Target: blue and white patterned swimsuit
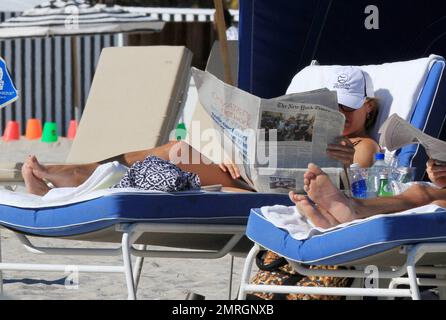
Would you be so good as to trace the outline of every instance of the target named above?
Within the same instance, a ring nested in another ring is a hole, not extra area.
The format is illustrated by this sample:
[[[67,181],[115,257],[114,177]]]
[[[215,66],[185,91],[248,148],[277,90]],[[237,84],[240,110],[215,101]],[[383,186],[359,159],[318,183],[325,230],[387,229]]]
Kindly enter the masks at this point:
[[[170,162],[154,156],[150,156],[142,161],[135,162],[128,170],[119,183],[113,186],[113,188],[136,188],[145,190],[171,192],[193,190],[198,190],[202,187],[198,175],[189,172],[183,171],[178,167]]]

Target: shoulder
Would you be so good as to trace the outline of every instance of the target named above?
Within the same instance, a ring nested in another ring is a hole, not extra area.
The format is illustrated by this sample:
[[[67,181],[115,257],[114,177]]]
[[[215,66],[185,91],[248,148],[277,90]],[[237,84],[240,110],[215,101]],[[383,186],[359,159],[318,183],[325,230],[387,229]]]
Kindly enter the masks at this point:
[[[354,140],[356,141],[352,141],[355,145],[355,149],[357,150],[361,149],[362,150],[369,150],[375,152],[381,151],[380,150],[380,148],[377,142],[371,138],[367,137],[363,137],[365,138],[359,138]]]
[[[375,153],[380,152],[380,148],[378,144],[373,139],[369,138],[362,138],[357,140],[357,144],[355,145],[355,149],[354,162],[359,163],[361,167],[369,167],[373,164],[374,160]]]

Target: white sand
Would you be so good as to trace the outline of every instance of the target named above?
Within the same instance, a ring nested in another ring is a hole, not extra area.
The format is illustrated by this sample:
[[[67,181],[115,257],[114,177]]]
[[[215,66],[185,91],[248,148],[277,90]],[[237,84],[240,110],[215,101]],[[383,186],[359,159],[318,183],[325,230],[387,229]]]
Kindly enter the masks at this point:
[[[187,292],[191,291],[203,295],[208,299],[228,300],[228,292],[230,261],[230,256],[215,260],[189,259],[146,258],[143,268],[138,293],[138,299],[167,299],[172,300],[185,299]],[[65,276],[63,272],[53,272],[5,271],[4,276],[4,297],[8,299],[61,299],[65,300],[76,299],[127,299],[127,292],[124,274],[111,274],[81,273],[79,277],[79,288],[74,290],[65,288]],[[16,263],[20,262],[46,264],[87,264],[102,265],[122,263],[122,257],[77,257],[43,256],[28,253],[11,231],[1,229],[2,254],[3,262]],[[76,241],[41,239],[34,238],[35,243],[41,245],[74,245],[79,248],[105,246],[101,244]],[[242,270],[244,259],[235,257],[233,291],[234,298],[240,282],[240,274]],[[116,247],[112,243],[106,247]]]
[[[142,272],[138,294],[138,299],[184,299],[189,290],[202,295],[209,299],[228,299],[228,291],[230,263],[230,255],[220,259],[213,260],[195,259],[152,259],[146,258]],[[60,272],[48,273],[49,272],[8,271],[4,273],[4,298],[15,299],[127,299],[127,292],[124,274],[111,274],[81,273],[79,279],[79,290],[70,290],[65,287],[65,274]],[[30,253],[24,248],[12,232],[0,228],[2,256],[3,262],[14,263],[31,263],[66,264],[70,265],[83,264],[101,265],[122,263],[122,257],[79,257],[43,256]],[[35,154],[43,163],[59,163],[64,162],[72,142],[62,138],[57,143],[48,144],[37,141],[27,141],[23,139],[19,141],[6,143],[0,140],[0,164],[22,162],[28,154]],[[56,240],[45,238],[34,238],[36,244],[43,245],[75,246],[79,248],[105,246],[102,244],[76,241]],[[236,291],[239,285],[244,259],[235,257],[233,289],[233,299],[236,295]],[[113,244],[104,244],[108,247],[117,247]]]
[[[23,162],[28,155],[36,155],[39,160],[48,163],[64,163],[72,143],[72,141],[66,138],[59,138],[57,142],[53,143],[46,143],[39,140],[28,140],[23,137],[19,140],[6,142],[0,139],[0,164],[2,163]]]

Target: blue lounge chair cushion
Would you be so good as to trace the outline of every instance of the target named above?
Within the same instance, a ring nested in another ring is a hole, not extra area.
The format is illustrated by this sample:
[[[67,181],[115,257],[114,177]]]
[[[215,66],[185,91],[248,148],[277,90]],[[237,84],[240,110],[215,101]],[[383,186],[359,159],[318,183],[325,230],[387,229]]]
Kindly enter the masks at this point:
[[[196,191],[194,192],[160,193],[120,193],[112,194],[91,200],[55,207],[33,208],[22,208],[4,205],[0,205],[0,225],[18,231],[31,235],[42,236],[67,237],[101,230],[119,223],[151,222],[158,223],[226,224],[245,225],[251,208],[277,204],[291,205],[287,194],[242,193],[207,192]]]
[[[403,245],[414,244],[428,241],[433,242],[446,241],[446,210],[440,209],[435,212],[418,214],[383,216],[348,226],[319,235],[314,236],[306,240],[299,241],[291,237],[288,232],[275,226],[264,218],[260,209],[253,209],[249,217],[246,233],[248,238],[262,246],[279,254],[291,260],[305,264],[326,265],[337,265],[365,258],[384,251]]]

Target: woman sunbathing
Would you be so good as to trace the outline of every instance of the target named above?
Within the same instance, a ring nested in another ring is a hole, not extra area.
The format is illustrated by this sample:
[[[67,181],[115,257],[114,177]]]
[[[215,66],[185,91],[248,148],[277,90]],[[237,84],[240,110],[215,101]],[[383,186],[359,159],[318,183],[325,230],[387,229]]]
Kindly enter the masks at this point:
[[[156,157],[165,161],[170,161],[174,159],[182,159],[180,163],[174,162],[181,170],[187,173],[192,173],[198,176],[201,185],[212,185],[219,184],[226,188],[245,191],[250,189],[248,185],[240,180],[240,174],[236,166],[230,163],[217,165],[212,163],[197,151],[183,142],[174,141],[152,149],[127,153],[100,162],[80,165],[57,165],[47,166],[41,165],[34,156],[30,156],[25,162],[22,168],[22,172],[28,192],[39,195],[44,195],[50,190],[46,182],[50,182],[54,187],[77,187],[85,181],[100,164],[112,161],[116,161],[128,167],[140,162],[149,157]],[[343,135],[336,143],[327,145],[327,155],[342,162],[346,167],[354,162],[359,164],[363,167],[369,167],[373,162],[373,157],[380,147],[366,133],[375,120],[377,111],[377,101],[374,97],[373,86],[369,77],[366,73],[355,67],[340,67],[333,72],[327,84],[328,89],[337,91],[339,105],[339,109],[344,115],[346,119]],[[198,163],[194,164],[193,159],[199,159]],[[183,155],[187,155],[184,160]]]

